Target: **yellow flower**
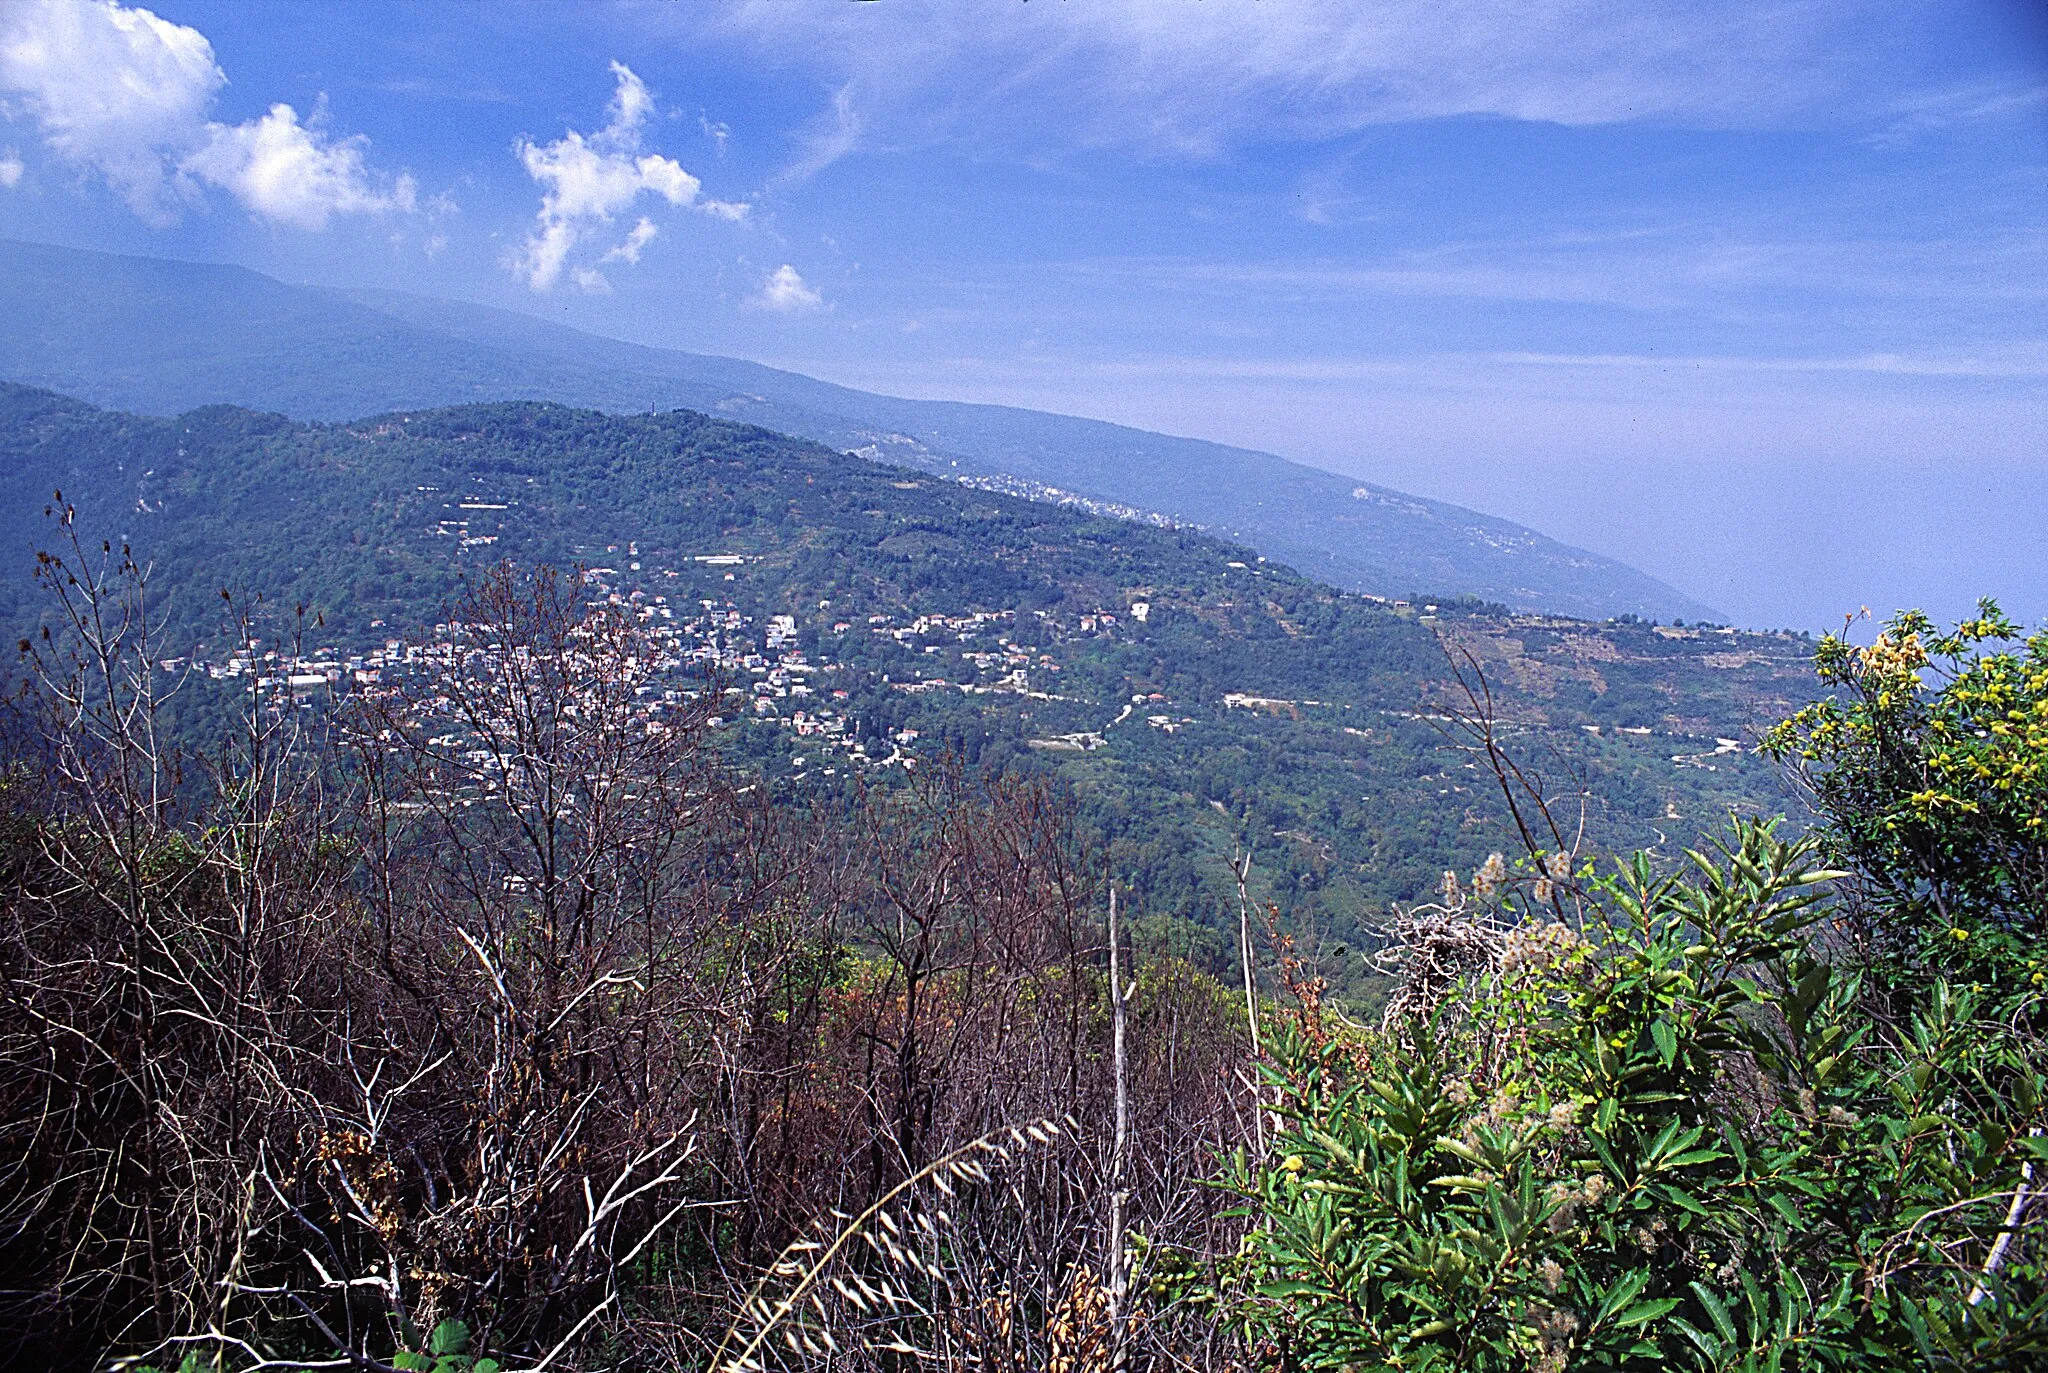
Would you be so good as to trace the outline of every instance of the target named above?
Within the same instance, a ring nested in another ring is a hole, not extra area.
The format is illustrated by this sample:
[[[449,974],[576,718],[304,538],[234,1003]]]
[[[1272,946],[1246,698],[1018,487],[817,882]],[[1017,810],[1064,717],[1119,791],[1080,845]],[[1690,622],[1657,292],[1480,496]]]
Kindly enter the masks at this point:
[[[1291,1174],[1299,1174],[1304,1167],[1304,1160],[1299,1154],[1293,1154],[1286,1157],[1281,1166],[1287,1172]]]
[[[1969,931],[1962,928],[1952,928],[1950,932],[1952,936],[1959,941],[1966,940],[1970,937]]]

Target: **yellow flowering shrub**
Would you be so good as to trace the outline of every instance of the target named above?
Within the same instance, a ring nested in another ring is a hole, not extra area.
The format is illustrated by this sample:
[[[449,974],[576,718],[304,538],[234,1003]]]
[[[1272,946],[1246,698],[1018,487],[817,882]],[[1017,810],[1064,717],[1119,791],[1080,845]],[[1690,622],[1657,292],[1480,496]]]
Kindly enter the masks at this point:
[[[1858,648],[1841,635],[1825,636],[1816,653],[1816,671],[1836,692],[1780,725],[1765,740],[1765,750],[1796,766],[1826,824],[1831,858],[1858,878],[1858,926],[1886,956],[1902,964],[1992,986],[2044,981],[2040,941],[2048,931],[2048,630],[2028,636],[1989,600],[1976,615],[1943,634],[1920,612],[1903,612],[1888,622],[1872,644]]]

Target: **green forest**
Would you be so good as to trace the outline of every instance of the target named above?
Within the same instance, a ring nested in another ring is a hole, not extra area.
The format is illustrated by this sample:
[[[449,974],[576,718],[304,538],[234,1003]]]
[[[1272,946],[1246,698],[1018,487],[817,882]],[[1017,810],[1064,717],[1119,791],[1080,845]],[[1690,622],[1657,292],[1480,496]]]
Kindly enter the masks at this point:
[[[1336,591],[1215,538],[1033,503],[688,412],[626,417],[533,404],[486,405],[316,426],[219,406],[167,421],[106,412],[30,388],[0,387],[0,444],[10,489],[0,527],[15,575],[0,579],[0,611],[25,626],[47,613],[26,573],[56,532],[46,512],[59,491],[87,536],[130,547],[151,566],[150,597],[167,617],[160,657],[226,653],[243,629],[238,604],[272,643],[346,652],[432,630],[475,577],[497,563],[617,568],[608,585],[689,604],[711,595],[758,623],[789,614],[796,646],[832,665],[849,728],[875,742],[915,728],[922,752],[957,752],[972,766],[1053,774],[1072,784],[1082,821],[1148,918],[1213,928],[1235,901],[1229,851],[1255,851],[1255,895],[1284,903],[1292,921],[1356,955],[1394,901],[1427,897],[1446,868],[1474,866],[1512,837],[1506,807],[1444,708],[1470,706],[1453,666],[1494,694],[1498,723],[1545,791],[1604,849],[1658,848],[1667,860],[1730,813],[1774,814],[1788,802],[1782,772],[1750,751],[1764,729],[1816,695],[1804,636],[1529,615],[1415,591],[1404,604]],[[975,681],[968,654],[1001,634],[1055,660],[1031,682],[1042,696],[902,690],[907,680]],[[1013,616],[974,643],[940,627],[902,639],[870,632],[871,615],[897,626],[979,612]],[[772,778],[787,779],[788,739],[760,727],[727,743]],[[174,709],[219,730],[225,692],[198,681]],[[1362,991],[1370,969],[1356,956],[1329,974]],[[1120,726],[1104,729],[1137,694],[1149,699]],[[1031,744],[1089,734],[1082,750]],[[1214,939],[1188,928],[1191,950],[1213,950]]]
[[[1418,587],[1396,600],[1336,590],[1209,534],[1033,502],[688,411],[628,416],[512,402],[313,424],[222,406],[157,420],[0,386],[0,609],[12,631],[0,796],[0,1361],[61,1370],[1061,1370],[2024,1370],[2048,1361],[2042,1173],[2048,1162],[2048,640],[1985,604],[1958,626],[1909,612],[1828,635],[1534,615]]]

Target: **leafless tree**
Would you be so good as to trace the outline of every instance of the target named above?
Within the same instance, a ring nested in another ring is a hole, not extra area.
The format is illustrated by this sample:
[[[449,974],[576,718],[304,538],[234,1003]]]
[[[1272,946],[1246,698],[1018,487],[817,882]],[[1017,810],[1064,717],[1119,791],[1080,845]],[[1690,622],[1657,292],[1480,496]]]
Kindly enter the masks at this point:
[[[1146,1298],[1150,1257],[1168,1247],[1227,1252],[1234,1232],[1206,1178],[1246,1125],[1233,1078],[1249,1051],[1241,1006],[1213,980],[1174,958],[1126,963],[1120,919],[1104,941],[1099,873],[1066,801],[1044,781],[978,774],[942,759],[841,809],[783,804],[729,763],[713,726],[722,683],[687,679],[631,616],[565,574],[493,570],[401,671],[314,709],[255,650],[268,625],[239,597],[222,603],[242,675],[223,681],[165,675],[145,566],[74,539],[44,562],[52,632],[24,646],[25,681],[0,800],[0,1112],[0,1350],[43,1367],[96,1367],[115,1355],[175,1365],[188,1351],[235,1368],[386,1368],[438,1337],[532,1369],[704,1367],[717,1331],[793,1240],[863,1231],[846,1282],[915,1251],[925,1347],[1010,1368],[1205,1367],[1213,1331]],[[173,749],[181,705],[198,693],[232,717],[200,750]],[[820,1330],[879,1332],[855,1302]],[[861,1335],[859,1368],[899,1358]]]

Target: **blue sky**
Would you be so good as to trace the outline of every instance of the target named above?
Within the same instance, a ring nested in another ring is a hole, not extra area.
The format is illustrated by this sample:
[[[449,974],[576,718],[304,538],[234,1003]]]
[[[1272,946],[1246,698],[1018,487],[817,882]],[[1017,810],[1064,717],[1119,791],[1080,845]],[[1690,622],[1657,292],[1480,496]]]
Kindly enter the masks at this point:
[[[1958,613],[1985,592],[2034,622],[2048,619],[2048,7],[2019,0],[1714,5],[1213,0],[406,5],[5,0],[0,6],[0,236],[246,265],[297,282],[377,285],[522,309],[618,338],[750,357],[875,390],[1030,405],[1244,444],[1497,513],[1630,561],[1749,624],[1822,626],[1863,604]]]

